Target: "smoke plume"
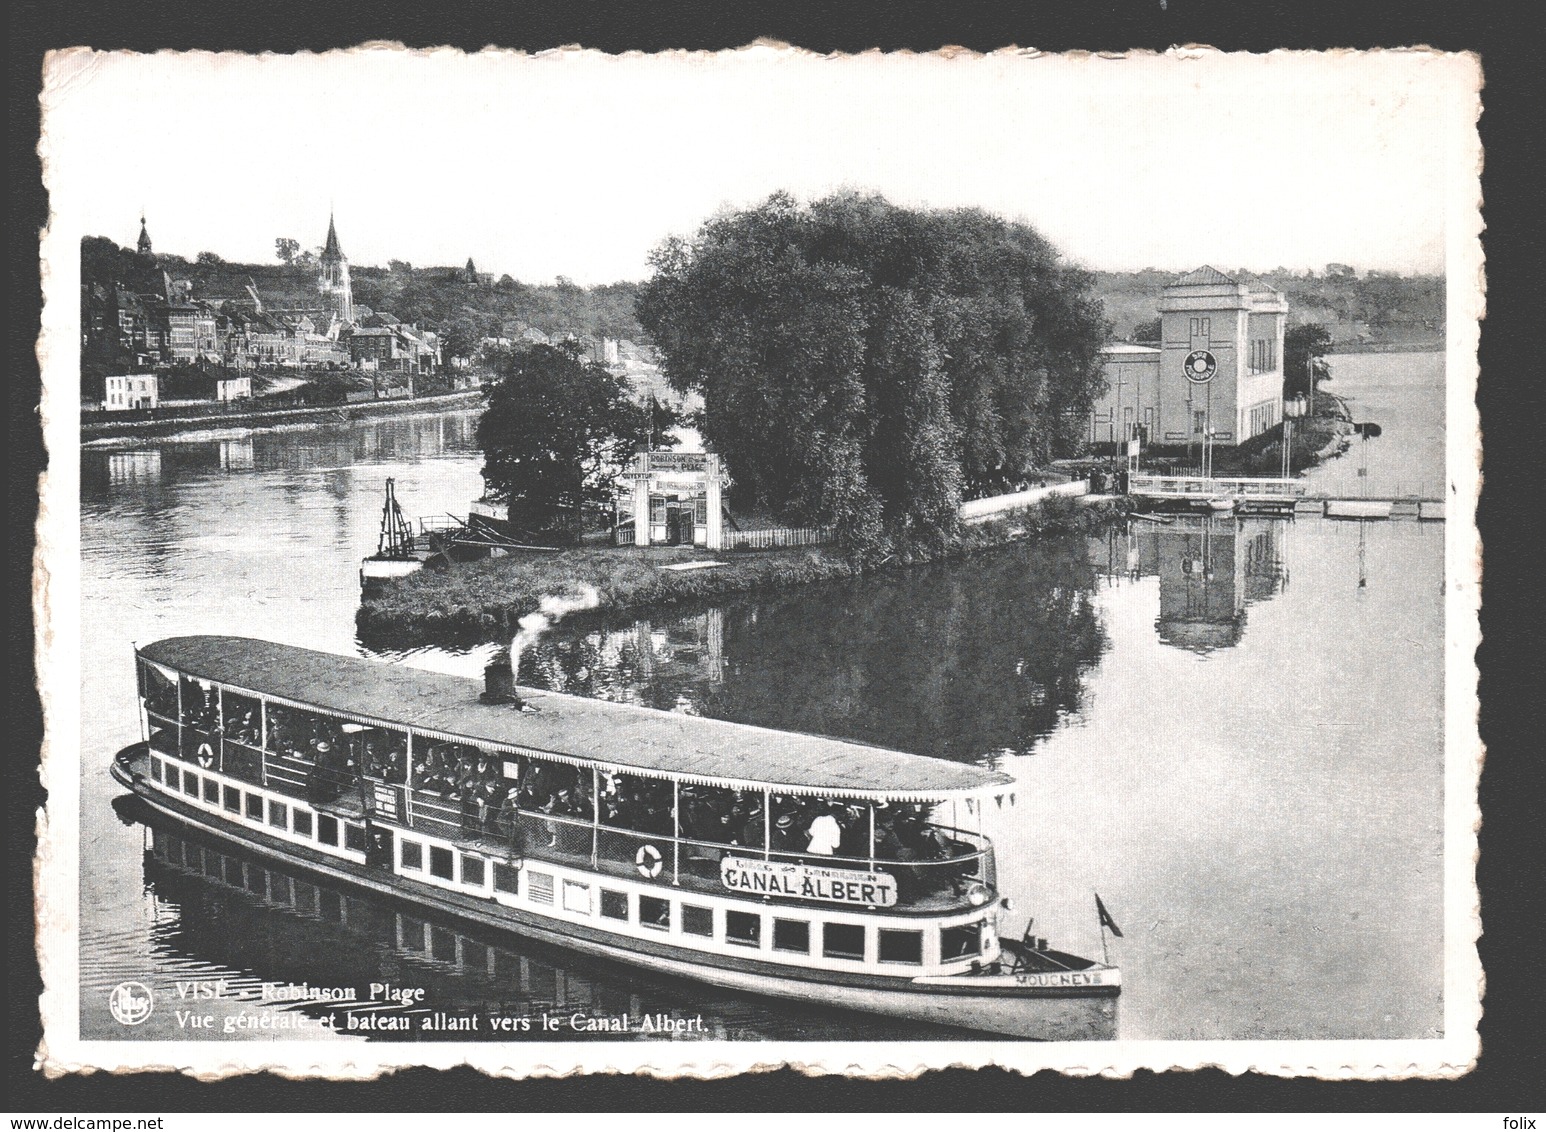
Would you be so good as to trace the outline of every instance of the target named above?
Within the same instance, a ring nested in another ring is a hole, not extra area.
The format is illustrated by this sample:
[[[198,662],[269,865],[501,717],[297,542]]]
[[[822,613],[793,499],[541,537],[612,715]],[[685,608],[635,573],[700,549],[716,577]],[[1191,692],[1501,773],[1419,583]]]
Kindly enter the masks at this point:
[[[511,674],[515,682],[519,683],[521,657],[524,650],[539,639],[551,626],[568,614],[596,607],[600,602],[600,594],[594,587],[584,586],[577,595],[560,596],[546,595],[541,597],[537,610],[520,618],[518,622],[518,631],[510,643]]]

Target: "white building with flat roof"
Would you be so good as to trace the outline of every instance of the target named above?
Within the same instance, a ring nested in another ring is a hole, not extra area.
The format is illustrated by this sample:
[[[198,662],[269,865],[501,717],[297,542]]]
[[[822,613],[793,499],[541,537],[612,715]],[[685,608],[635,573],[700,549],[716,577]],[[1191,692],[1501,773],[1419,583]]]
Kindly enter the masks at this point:
[[[1089,439],[1093,445],[1116,444],[1137,437],[1147,446],[1177,446],[1201,442],[1211,428],[1215,445],[1236,446],[1275,427],[1282,421],[1282,356],[1287,304],[1282,293],[1259,281],[1240,281],[1206,266],[1183,275],[1164,289],[1160,302],[1161,340],[1158,348],[1117,342],[1103,350],[1103,363],[1108,382],[1107,394],[1095,404],[1089,424]]]

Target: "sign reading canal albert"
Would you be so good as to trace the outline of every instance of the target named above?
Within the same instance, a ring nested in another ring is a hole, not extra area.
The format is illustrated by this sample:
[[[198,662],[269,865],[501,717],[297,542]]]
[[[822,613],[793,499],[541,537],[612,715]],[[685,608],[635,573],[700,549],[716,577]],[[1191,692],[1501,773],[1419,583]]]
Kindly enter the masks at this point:
[[[725,887],[734,891],[777,895],[847,904],[882,907],[894,906],[898,897],[895,876],[882,872],[869,872],[726,856],[721,863],[721,881]]]
[[[1216,357],[1209,350],[1195,350],[1187,355],[1184,364],[1185,377],[1195,384],[1205,384],[1211,381],[1217,371]]]

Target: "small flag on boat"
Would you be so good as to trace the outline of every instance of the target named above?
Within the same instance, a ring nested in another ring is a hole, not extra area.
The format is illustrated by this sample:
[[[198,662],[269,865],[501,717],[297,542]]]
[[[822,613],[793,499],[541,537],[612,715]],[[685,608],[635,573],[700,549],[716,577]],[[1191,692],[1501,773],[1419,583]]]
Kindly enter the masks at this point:
[[[1097,892],[1095,897],[1100,924],[1104,928],[1109,929],[1114,936],[1122,938],[1123,934],[1105,906]]]

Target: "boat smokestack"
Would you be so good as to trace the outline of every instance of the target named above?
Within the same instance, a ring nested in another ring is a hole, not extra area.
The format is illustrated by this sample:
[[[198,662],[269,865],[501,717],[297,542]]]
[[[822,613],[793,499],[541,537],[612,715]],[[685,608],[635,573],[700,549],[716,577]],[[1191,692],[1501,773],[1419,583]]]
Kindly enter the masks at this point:
[[[522,704],[515,688],[515,680],[508,650],[501,649],[485,667],[485,688],[480,697],[480,702],[487,704],[514,704],[519,710]]]

